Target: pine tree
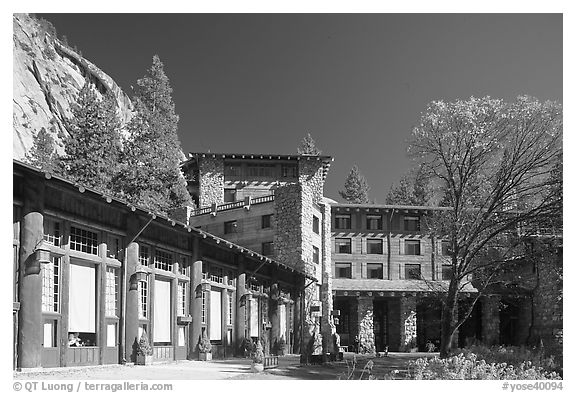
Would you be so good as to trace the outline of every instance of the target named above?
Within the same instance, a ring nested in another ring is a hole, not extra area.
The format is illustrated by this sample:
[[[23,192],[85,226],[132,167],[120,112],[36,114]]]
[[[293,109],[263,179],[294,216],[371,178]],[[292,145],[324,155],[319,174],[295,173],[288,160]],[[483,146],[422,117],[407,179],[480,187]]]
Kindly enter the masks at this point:
[[[111,182],[117,170],[121,145],[119,129],[120,123],[116,111],[116,102],[112,93],[105,94],[103,98],[99,99],[92,85],[87,80],[79,94],[77,101],[72,107],[72,118],[67,122],[69,135],[65,144],[65,155],[63,162],[65,169],[65,174],[70,180],[105,193],[113,193]]]
[[[430,188],[429,181],[422,167],[420,167],[415,170],[410,171],[409,173],[401,178],[398,185],[391,188],[387,196],[386,201],[387,204],[422,206],[431,204],[431,200],[432,194]]]
[[[299,147],[298,146],[297,153],[300,155],[311,155],[318,156],[322,154],[322,153],[316,146],[316,144],[309,132],[302,140]]]
[[[364,176],[360,172],[357,166],[354,165],[348,175],[344,185],[344,190],[339,191],[340,196],[349,202],[354,203],[371,203],[368,195],[370,188]]]
[[[130,135],[123,148],[121,170],[114,183],[117,189],[125,199],[154,211],[166,213],[172,209],[191,203],[191,199],[186,188],[186,183],[179,169],[180,159],[180,144],[177,134],[177,125],[179,118],[175,111],[175,107],[172,97],[172,90],[169,80],[164,71],[164,65],[156,54],[151,67],[144,77],[138,80],[133,99],[134,108],[136,113],[127,126]]]
[[[47,131],[43,126],[38,133],[33,138],[33,145],[30,151],[26,156],[26,160],[32,165],[40,169],[45,172],[58,173],[60,168],[59,165],[59,157],[55,149],[55,144],[50,132]]]

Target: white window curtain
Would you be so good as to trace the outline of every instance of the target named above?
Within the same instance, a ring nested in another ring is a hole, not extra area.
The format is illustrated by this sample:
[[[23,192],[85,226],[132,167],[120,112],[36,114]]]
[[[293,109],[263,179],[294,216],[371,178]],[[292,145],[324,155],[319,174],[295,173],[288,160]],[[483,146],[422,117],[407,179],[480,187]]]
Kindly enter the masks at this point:
[[[279,305],[279,337],[280,337],[284,336],[285,340],[287,340],[286,333],[286,305]]]
[[[114,324],[108,324],[107,327],[107,347],[115,347],[116,345],[116,325]]]
[[[222,340],[222,326],[221,291],[210,291],[210,326],[209,330],[210,332],[210,340]]]
[[[171,317],[170,313],[171,307],[171,293],[170,289],[171,285],[170,281],[155,280],[154,287],[154,317],[153,342],[171,342],[171,336],[170,331],[171,329]]]
[[[69,322],[68,331],[71,332],[96,333],[96,311],[95,313],[96,298],[95,267],[79,265],[70,263],[70,269],[69,292]]]
[[[44,323],[44,340],[43,340],[45,349],[46,348],[51,347],[55,347],[54,336],[54,325],[53,321],[48,323]]]
[[[251,337],[258,337],[259,335],[259,314],[258,299],[250,299],[250,333]]]

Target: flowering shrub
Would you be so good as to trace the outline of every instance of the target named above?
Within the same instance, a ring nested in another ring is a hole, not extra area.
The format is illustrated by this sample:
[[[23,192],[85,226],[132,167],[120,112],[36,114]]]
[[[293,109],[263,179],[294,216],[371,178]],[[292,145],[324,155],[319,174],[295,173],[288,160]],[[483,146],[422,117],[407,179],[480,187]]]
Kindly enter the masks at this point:
[[[476,379],[485,380],[528,380],[561,379],[559,373],[546,371],[541,367],[536,367],[529,361],[522,362],[517,366],[506,363],[488,363],[483,359],[479,360],[476,354],[470,352],[465,354],[461,353],[446,359],[441,359],[437,357],[431,358],[420,358],[414,361],[409,362],[410,375],[412,379],[421,380],[439,379],[452,380]]]
[[[553,355],[546,357],[542,348],[532,350],[526,347],[520,347],[510,346],[506,347],[502,346],[489,347],[481,345],[473,345],[459,351],[465,355],[473,353],[477,356],[478,360],[484,360],[488,363],[506,363],[510,365],[518,366],[523,363],[529,362],[536,368],[540,367],[547,371],[554,371],[562,375],[562,366]]]

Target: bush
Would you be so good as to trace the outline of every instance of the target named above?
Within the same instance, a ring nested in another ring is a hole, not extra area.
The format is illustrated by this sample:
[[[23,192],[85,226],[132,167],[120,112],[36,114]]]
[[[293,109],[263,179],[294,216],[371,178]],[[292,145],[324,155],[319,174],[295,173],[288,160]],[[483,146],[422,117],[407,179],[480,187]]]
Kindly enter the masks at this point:
[[[522,362],[517,366],[506,363],[488,363],[483,359],[479,360],[476,354],[470,352],[465,354],[461,353],[446,359],[442,359],[435,357],[430,359],[422,358],[409,362],[410,379],[423,380],[439,379],[450,380],[520,380],[529,380],[562,379],[558,373],[546,371],[541,367],[536,367],[529,361]]]
[[[255,350],[253,357],[253,362],[256,363],[263,363],[264,359],[264,355],[262,345],[260,341],[257,342]]]
[[[212,347],[211,343],[206,334],[206,330],[203,330],[200,338],[198,344],[199,352],[204,353],[210,353],[212,348]]]
[[[149,356],[153,354],[153,351],[151,346],[150,345],[146,334],[142,334],[138,343],[137,352],[138,355],[145,356]]]
[[[478,360],[484,360],[488,363],[506,363],[510,365],[519,366],[523,363],[529,362],[535,367],[539,367],[549,372],[556,372],[562,375],[562,366],[554,356],[545,356],[543,348],[534,349],[530,349],[526,347],[504,346],[497,346],[489,347],[481,345],[473,345],[459,351],[461,353],[465,355],[473,353],[477,356]]]

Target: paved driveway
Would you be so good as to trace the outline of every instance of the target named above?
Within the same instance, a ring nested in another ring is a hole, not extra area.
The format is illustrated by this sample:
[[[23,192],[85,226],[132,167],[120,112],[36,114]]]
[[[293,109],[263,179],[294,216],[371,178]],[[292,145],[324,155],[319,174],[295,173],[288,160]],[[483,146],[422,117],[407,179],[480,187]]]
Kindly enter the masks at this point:
[[[321,365],[300,365],[298,355],[289,355],[279,358],[279,367],[256,374],[250,371],[251,360],[247,359],[235,358],[224,360],[215,360],[210,362],[190,361],[180,361],[169,363],[154,364],[149,366],[114,365],[87,367],[59,368],[45,369],[21,372],[14,372],[14,379],[37,380],[59,379],[84,380],[182,380],[261,379],[331,380],[344,379],[351,375],[354,354],[346,353],[344,361]],[[406,372],[408,361],[419,357],[431,355],[422,353],[413,354],[401,353],[391,353],[388,357],[376,358],[370,356],[356,355],[357,362],[353,375],[353,379],[358,379],[369,359],[373,361],[372,374],[379,379],[385,379],[390,377],[390,371],[399,370],[397,376],[402,377]],[[364,379],[368,374],[364,369]]]

